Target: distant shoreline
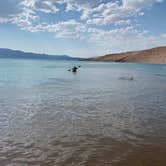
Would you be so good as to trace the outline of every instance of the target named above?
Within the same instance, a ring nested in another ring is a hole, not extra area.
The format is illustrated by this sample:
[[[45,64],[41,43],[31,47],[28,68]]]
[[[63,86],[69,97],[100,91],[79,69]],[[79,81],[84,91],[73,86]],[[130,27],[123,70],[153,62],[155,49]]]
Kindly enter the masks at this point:
[[[166,46],[162,46],[164,47],[158,47],[150,49],[138,51],[134,51],[121,53],[109,54],[102,56],[86,59],[89,61],[108,62],[119,62],[126,63],[124,62],[133,63],[138,63],[155,64],[166,64]]]
[[[18,50],[7,49],[5,48],[0,48],[0,59],[29,59],[44,60],[75,60],[77,61],[81,59],[82,58],[67,56],[69,55],[52,55],[44,54],[36,53],[26,52]]]
[[[145,50],[137,51],[124,52],[120,53],[108,54],[107,55],[90,58],[85,58],[73,57],[66,55],[54,55],[40,54],[28,52],[18,51],[20,50],[15,50],[0,48],[0,59],[13,59],[40,60],[58,60],[77,61],[85,61],[104,62],[110,62],[129,63],[134,63],[153,64],[166,64],[166,46],[161,46],[163,47],[158,47]]]

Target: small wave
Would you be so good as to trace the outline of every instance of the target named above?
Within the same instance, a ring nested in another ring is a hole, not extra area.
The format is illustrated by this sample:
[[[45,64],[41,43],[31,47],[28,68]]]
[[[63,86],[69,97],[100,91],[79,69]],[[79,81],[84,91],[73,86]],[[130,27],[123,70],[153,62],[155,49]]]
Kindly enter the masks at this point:
[[[132,81],[134,80],[134,77],[132,76],[130,77],[119,77],[119,80],[123,80]]]
[[[166,74],[161,74],[157,73],[153,75],[161,77],[166,77]]]

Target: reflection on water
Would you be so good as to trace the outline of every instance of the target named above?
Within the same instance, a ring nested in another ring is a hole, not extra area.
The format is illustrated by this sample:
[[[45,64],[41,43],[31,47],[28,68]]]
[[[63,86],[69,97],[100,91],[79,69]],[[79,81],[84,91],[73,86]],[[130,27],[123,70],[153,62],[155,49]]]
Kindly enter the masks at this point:
[[[0,60],[0,161],[0,165],[15,166],[39,166],[103,166],[107,165],[120,166],[138,166],[142,165],[159,166],[166,166],[165,156],[166,152],[166,110],[166,77],[165,75],[166,69],[165,65],[149,65],[127,64],[78,62],[83,66],[75,76],[66,70],[75,64],[73,62],[17,60]],[[131,82],[129,78],[133,78]]]

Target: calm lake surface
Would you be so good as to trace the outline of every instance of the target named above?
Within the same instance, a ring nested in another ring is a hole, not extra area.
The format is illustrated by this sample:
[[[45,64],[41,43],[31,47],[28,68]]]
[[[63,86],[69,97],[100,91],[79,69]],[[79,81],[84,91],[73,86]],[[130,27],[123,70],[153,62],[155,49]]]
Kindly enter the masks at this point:
[[[166,166],[166,65],[156,65],[117,63],[80,62],[66,61],[25,60],[24,60],[0,59],[0,165],[3,166]],[[83,65],[76,74],[66,71],[74,65]]]

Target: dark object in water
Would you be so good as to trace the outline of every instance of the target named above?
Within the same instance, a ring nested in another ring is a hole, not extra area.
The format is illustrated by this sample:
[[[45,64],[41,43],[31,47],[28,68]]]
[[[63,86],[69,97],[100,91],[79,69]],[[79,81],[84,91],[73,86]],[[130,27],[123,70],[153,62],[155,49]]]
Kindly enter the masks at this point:
[[[119,77],[120,80],[124,80],[133,81],[134,79],[134,77]]]
[[[77,72],[77,69],[82,67],[80,64],[77,68],[75,65],[72,69],[68,69],[67,71],[71,71],[75,73]]]
[[[75,65],[72,69],[72,72],[75,72],[73,73],[77,72],[77,68],[78,69]]]

